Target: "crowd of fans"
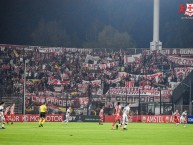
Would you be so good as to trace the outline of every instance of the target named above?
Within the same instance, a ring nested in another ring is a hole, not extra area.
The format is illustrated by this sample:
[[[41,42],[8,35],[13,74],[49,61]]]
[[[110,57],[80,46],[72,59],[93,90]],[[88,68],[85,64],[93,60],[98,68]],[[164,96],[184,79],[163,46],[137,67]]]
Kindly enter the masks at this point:
[[[89,97],[93,94],[97,95],[97,91],[101,90],[103,95],[107,93],[110,87],[125,87],[127,82],[134,81],[133,87],[140,87],[144,89],[155,89],[161,87],[165,89],[171,88],[170,82],[180,82],[185,78],[187,74],[178,74],[174,71],[176,67],[182,67],[168,60],[166,56],[159,53],[154,53],[148,54],[141,52],[142,55],[135,61],[131,63],[124,63],[124,55],[132,55],[129,50],[125,50],[114,52],[102,49],[81,50],[81,51],[62,48],[58,48],[59,51],[42,51],[43,48],[39,49],[39,47],[33,47],[33,49],[29,49],[29,47],[19,46],[21,47],[1,46],[0,53],[0,83],[7,94],[23,94],[24,72],[26,68],[26,92],[29,94],[41,95],[41,93],[53,92],[52,95],[60,96],[64,93],[73,95],[72,91],[77,93],[74,93],[76,97]],[[81,92],[79,86],[86,83],[85,90]],[[104,68],[101,68],[100,65],[105,64],[111,64],[111,63],[115,64]],[[62,88],[60,93],[56,93],[55,86]],[[53,84],[52,80],[56,80],[59,82],[65,82],[62,86],[61,83]],[[157,73],[159,73],[159,75],[155,77],[147,77]],[[93,103],[94,108],[99,108],[95,101]],[[88,58],[88,54],[90,56],[97,57],[97,59]],[[92,66],[97,66],[93,69],[89,69],[90,64]],[[100,83],[93,83],[96,79]],[[83,64],[87,64],[86,68]],[[124,75],[120,75],[121,72]]]

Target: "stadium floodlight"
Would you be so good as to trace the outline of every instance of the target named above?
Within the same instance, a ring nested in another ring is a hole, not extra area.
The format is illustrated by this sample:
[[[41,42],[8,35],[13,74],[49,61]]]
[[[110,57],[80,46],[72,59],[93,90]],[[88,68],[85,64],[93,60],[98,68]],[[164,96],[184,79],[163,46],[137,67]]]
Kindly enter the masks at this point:
[[[25,107],[27,106],[25,106],[26,92],[26,65],[29,61],[29,59],[26,59],[24,62],[24,78],[23,91],[23,113],[25,116]]]
[[[160,4],[160,0],[154,0],[154,5],[153,20],[153,40],[154,41],[150,42],[150,49],[151,51],[156,50],[162,50],[162,42],[160,42],[159,37],[159,18]]]

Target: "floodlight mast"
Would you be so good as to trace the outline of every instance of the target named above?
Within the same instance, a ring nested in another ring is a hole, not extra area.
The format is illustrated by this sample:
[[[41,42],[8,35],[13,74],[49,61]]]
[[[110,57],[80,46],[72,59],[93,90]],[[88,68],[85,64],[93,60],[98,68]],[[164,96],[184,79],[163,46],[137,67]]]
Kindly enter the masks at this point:
[[[154,0],[154,8],[153,23],[153,40],[154,41],[150,42],[150,49],[151,51],[156,50],[162,50],[162,42],[160,42],[159,37],[159,18],[160,0]]]

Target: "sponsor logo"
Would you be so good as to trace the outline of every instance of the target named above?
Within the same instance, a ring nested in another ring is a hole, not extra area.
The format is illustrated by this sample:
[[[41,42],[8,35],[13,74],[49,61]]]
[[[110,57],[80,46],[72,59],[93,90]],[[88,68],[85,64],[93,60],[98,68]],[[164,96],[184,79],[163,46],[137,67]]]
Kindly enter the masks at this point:
[[[193,17],[193,4],[189,3],[185,4],[187,5],[183,4],[180,4],[179,11],[177,12],[185,14],[184,15],[184,16],[180,18],[183,19],[193,19],[192,15]]]
[[[189,116],[188,119],[188,123],[191,123],[192,125],[193,121],[193,116]]]

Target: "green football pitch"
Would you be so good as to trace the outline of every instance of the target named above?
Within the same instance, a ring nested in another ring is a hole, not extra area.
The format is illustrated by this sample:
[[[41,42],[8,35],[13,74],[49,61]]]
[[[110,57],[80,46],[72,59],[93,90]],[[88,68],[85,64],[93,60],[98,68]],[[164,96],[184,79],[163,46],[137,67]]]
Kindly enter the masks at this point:
[[[70,123],[66,125],[62,123],[45,123],[44,127],[39,128],[37,123],[30,123],[24,122],[26,123],[15,123],[12,125],[5,125],[6,129],[0,129],[0,145],[94,145],[98,144],[103,145],[189,145],[193,144],[193,125],[189,125],[189,124],[185,127],[182,125],[176,128],[175,124],[156,124],[134,123],[130,123],[128,126],[128,130],[120,130],[122,129],[115,130],[111,130],[111,123],[106,123],[103,125],[99,125],[96,123]]]

